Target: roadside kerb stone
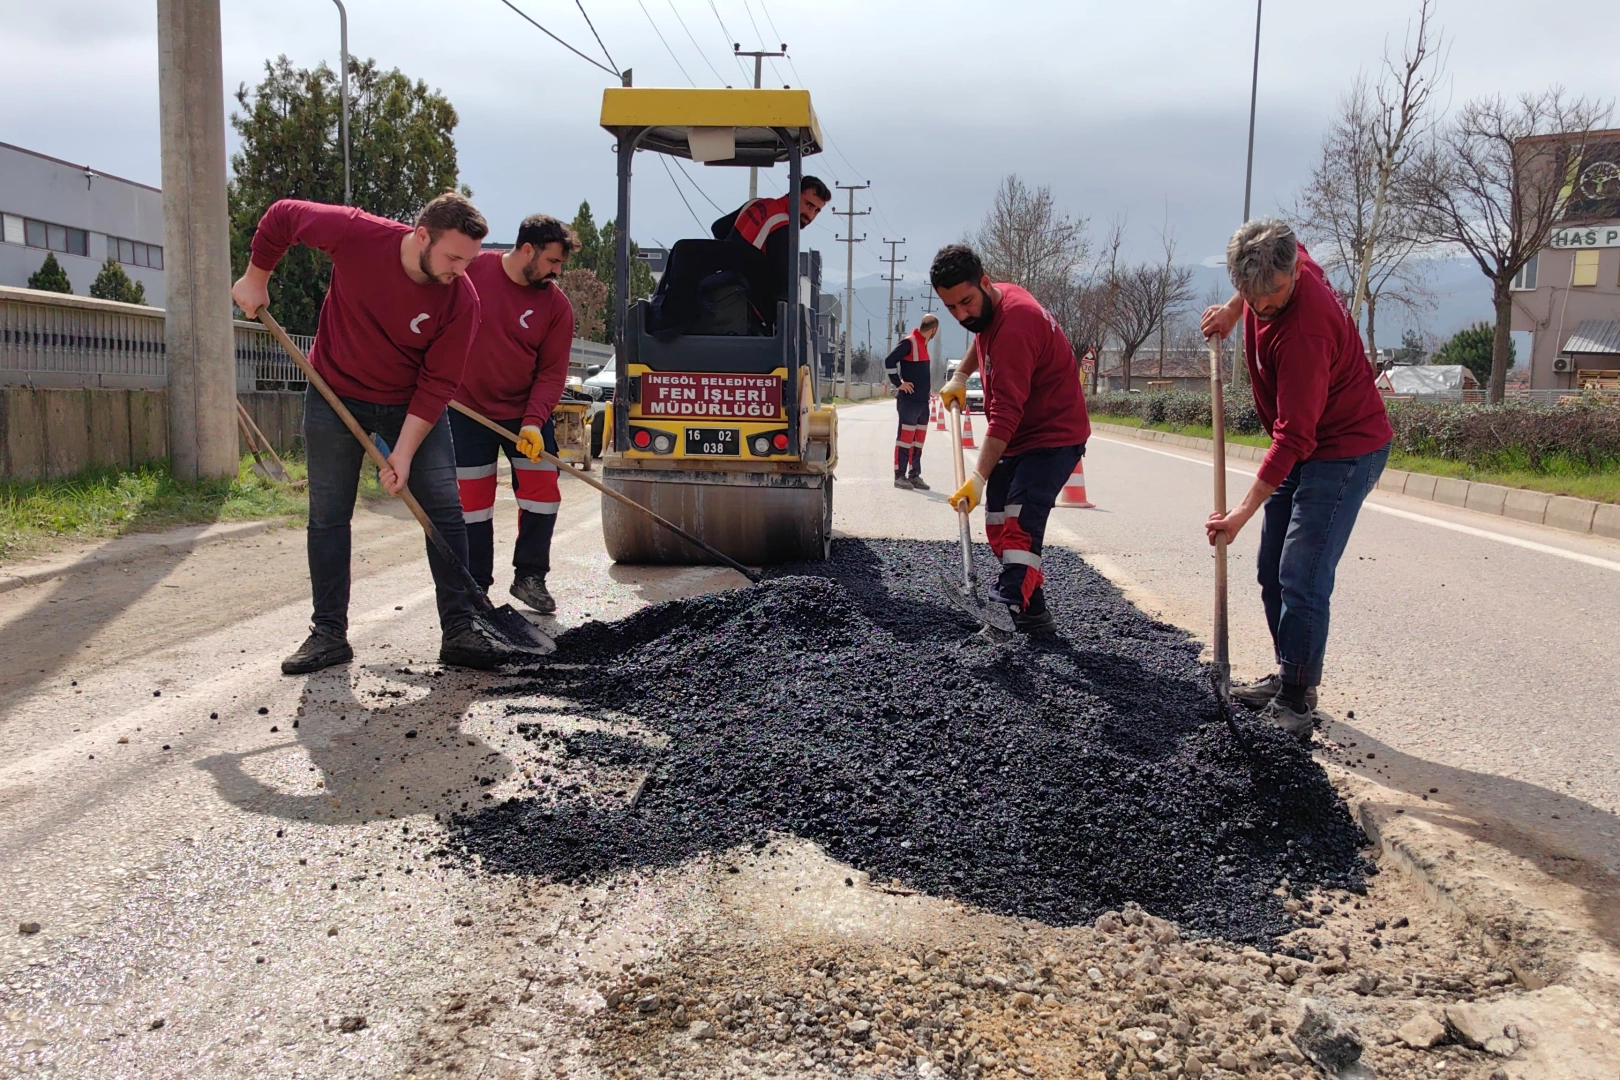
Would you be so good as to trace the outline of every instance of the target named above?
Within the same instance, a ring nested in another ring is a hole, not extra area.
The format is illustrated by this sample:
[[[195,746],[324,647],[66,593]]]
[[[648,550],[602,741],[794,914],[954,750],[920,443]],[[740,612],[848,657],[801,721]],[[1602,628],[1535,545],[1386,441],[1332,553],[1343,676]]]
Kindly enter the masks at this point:
[[[1494,516],[1500,516],[1577,533],[1592,533],[1620,540],[1620,504],[1601,503],[1569,497],[1387,468],[1379,480],[1379,490],[1422,500],[1438,502]],[[1210,453],[1213,447],[1211,440],[1179,436],[1153,429],[1134,428],[1093,420],[1093,429],[1100,434],[1175,445]],[[1228,459],[1263,461],[1265,449],[1241,444],[1227,443]]]
[[[1591,528],[1594,533],[1610,538],[1620,539],[1620,504],[1609,504],[1599,503],[1596,507]]]
[[[1546,521],[1548,505],[1553,496],[1548,494],[1520,489],[1508,488],[1502,511],[1503,516],[1536,524],[1551,524]]]
[[[205,526],[195,526],[164,532],[117,538],[97,549],[76,557],[48,559],[0,570],[0,593],[96,569],[104,566],[125,564],[156,555],[183,554],[214,544],[254,536],[286,524],[286,518],[276,518],[256,521],[218,523]]]
[[[1469,485],[1465,496],[1465,507],[1470,510],[1499,516],[1503,515],[1508,488],[1496,485],[1474,482]]]
[[[1583,533],[1591,531],[1597,507],[1596,503],[1564,496],[1553,496],[1546,507],[1545,524],[1570,531]]]

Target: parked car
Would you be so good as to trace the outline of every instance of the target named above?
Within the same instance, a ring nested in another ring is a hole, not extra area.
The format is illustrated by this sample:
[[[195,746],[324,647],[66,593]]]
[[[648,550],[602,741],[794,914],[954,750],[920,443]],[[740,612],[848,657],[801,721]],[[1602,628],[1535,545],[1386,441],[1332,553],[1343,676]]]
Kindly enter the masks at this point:
[[[613,399],[616,383],[616,367],[611,361],[607,366],[590,372],[583,384],[584,392],[590,396],[592,402],[589,416],[590,430],[590,451],[593,458],[601,458],[604,439],[605,405]]]
[[[980,374],[976,372],[969,376],[966,387],[967,409],[969,413],[985,413],[985,404],[984,393]]]

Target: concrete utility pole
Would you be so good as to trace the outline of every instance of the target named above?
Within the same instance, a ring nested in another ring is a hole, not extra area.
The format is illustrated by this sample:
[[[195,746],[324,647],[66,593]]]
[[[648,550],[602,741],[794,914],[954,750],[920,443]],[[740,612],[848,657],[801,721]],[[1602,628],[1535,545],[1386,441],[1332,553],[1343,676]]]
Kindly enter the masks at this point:
[[[853,245],[866,239],[865,233],[859,239],[853,236],[853,221],[855,217],[869,215],[870,209],[858,212],[854,210],[854,191],[870,188],[869,182],[858,185],[835,184],[836,189],[848,191],[848,209],[844,211],[832,211],[837,215],[846,217],[846,236],[836,240],[846,244],[846,295],[844,307],[845,325],[845,342],[843,372],[844,382],[847,390],[850,379],[849,361],[853,343]]]
[[[888,337],[885,351],[892,351],[894,344],[893,340],[895,316],[895,307],[894,284],[900,279],[894,273],[895,266],[906,261],[906,257],[896,257],[897,246],[907,242],[904,238],[897,241],[884,238],[881,242],[890,246],[891,250],[889,257],[881,260],[889,265],[890,274],[882,278],[889,283],[888,312]]]
[[[341,0],[333,0],[340,13],[341,78],[340,85],[341,101],[340,134],[343,149],[344,171],[344,205],[350,205],[352,201],[352,193],[350,163],[349,117],[350,112],[346,10]]]
[[[236,476],[240,451],[236,426],[236,391],[226,189],[225,121],[219,0],[157,0],[160,119],[167,294],[166,347],[168,373],[169,450],[173,475],[186,481]]]
[[[740,49],[740,43],[734,43],[734,54],[739,57],[748,56],[754,58],[754,89],[761,89],[762,69],[762,60],[766,58],[785,57],[787,53],[787,43],[780,43],[780,52],[760,51],[744,51]],[[750,166],[749,198],[750,202],[758,197],[758,167]],[[790,193],[790,204],[794,202],[797,193]]]
[[[894,332],[897,340],[904,334],[906,325],[906,307],[915,298],[901,297],[896,300],[898,308],[898,317],[894,323]],[[893,347],[891,344],[891,352]]]
[[[1251,215],[1252,178],[1257,106],[1258,68],[1263,0],[1256,0],[1256,25],[1251,84],[1251,106],[1249,123],[1243,221],[1247,224]],[[1231,384],[1235,390],[1244,385],[1247,377],[1244,339],[1240,328],[1235,338]]]

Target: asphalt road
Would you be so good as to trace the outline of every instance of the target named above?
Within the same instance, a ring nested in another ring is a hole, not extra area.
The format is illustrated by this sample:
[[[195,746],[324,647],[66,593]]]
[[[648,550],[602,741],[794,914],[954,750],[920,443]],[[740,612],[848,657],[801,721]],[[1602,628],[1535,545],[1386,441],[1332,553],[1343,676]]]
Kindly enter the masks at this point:
[[[434,817],[516,791],[535,762],[504,721],[512,700],[486,675],[436,672],[437,627],[419,532],[398,506],[382,504],[357,513],[352,666],[292,680],[278,674],[278,659],[302,639],[309,610],[302,533],[287,530],[18,589],[0,599],[0,919],[0,1072],[71,1076],[429,1075],[445,1062],[478,1076],[587,1075],[562,1018],[591,992],[589,978],[657,953],[671,923],[721,890],[696,870],[653,891],[539,888],[439,865]],[[1492,841],[1550,858],[1564,878],[1613,897],[1620,782],[1615,769],[1620,546],[1380,495],[1358,528],[1342,568],[1322,706],[1347,716],[1333,736],[1378,756],[1365,767],[1382,781],[1433,796],[1436,813],[1493,825]],[[1210,465],[1199,457],[1098,437],[1086,457],[1093,510],[1059,510],[1048,540],[1078,549],[1141,605],[1202,638],[1209,624],[1211,559],[1199,525],[1209,506]],[[835,525],[846,534],[954,539],[948,446],[932,431],[924,456],[930,494],[892,488],[893,405],[884,402],[842,410]],[[743,581],[717,568],[616,568],[602,554],[598,496],[566,480],[553,572],[557,627]],[[1262,674],[1270,657],[1252,576],[1253,529],[1234,548],[1233,657],[1239,674]],[[787,919],[822,894],[793,880],[761,891],[761,920]],[[483,999],[505,1000],[503,1040],[493,1043],[469,1021]],[[793,869],[839,887],[848,872],[825,860]],[[505,560],[516,507],[503,489],[497,527]],[[343,1032],[343,1017],[368,1016],[365,1038]]]
[[[1382,782],[1418,794],[1492,830],[1490,838],[1555,873],[1620,896],[1620,735],[1614,721],[1620,694],[1620,544],[1378,492],[1368,500],[1340,566],[1320,705],[1338,718],[1333,738],[1373,757],[1363,767]],[[1212,627],[1213,559],[1201,525],[1212,505],[1212,465],[1209,456],[1099,434],[1084,458],[1091,510],[1055,510],[1047,540],[1077,549],[1145,608],[1207,641]],[[934,491],[909,496],[892,488],[893,406],[885,403],[848,408],[841,413],[840,522],[852,531],[954,539],[956,521],[943,500],[953,478],[948,435],[930,429],[922,472]],[[1275,669],[1253,567],[1260,527],[1253,521],[1230,550],[1233,678],[1256,678]],[[1229,499],[1235,504],[1252,480],[1251,462],[1228,470]],[[892,495],[917,504],[915,513],[896,512]],[[974,536],[982,540],[982,516],[975,515]]]

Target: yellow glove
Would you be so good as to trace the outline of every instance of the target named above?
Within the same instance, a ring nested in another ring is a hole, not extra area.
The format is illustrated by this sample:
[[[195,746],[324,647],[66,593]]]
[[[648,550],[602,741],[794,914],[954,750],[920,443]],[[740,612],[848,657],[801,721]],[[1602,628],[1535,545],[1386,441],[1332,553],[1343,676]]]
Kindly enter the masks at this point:
[[[959,375],[954,375],[939,389],[939,395],[942,407],[948,410],[954,401],[959,411],[967,412],[967,387],[966,380]]]
[[[520,431],[515,448],[532,462],[538,462],[544,449],[544,444],[541,428],[537,426],[524,426]]]
[[[947,499],[952,508],[962,513],[971,513],[982,501],[986,479],[975,472],[970,474],[961,488]]]

